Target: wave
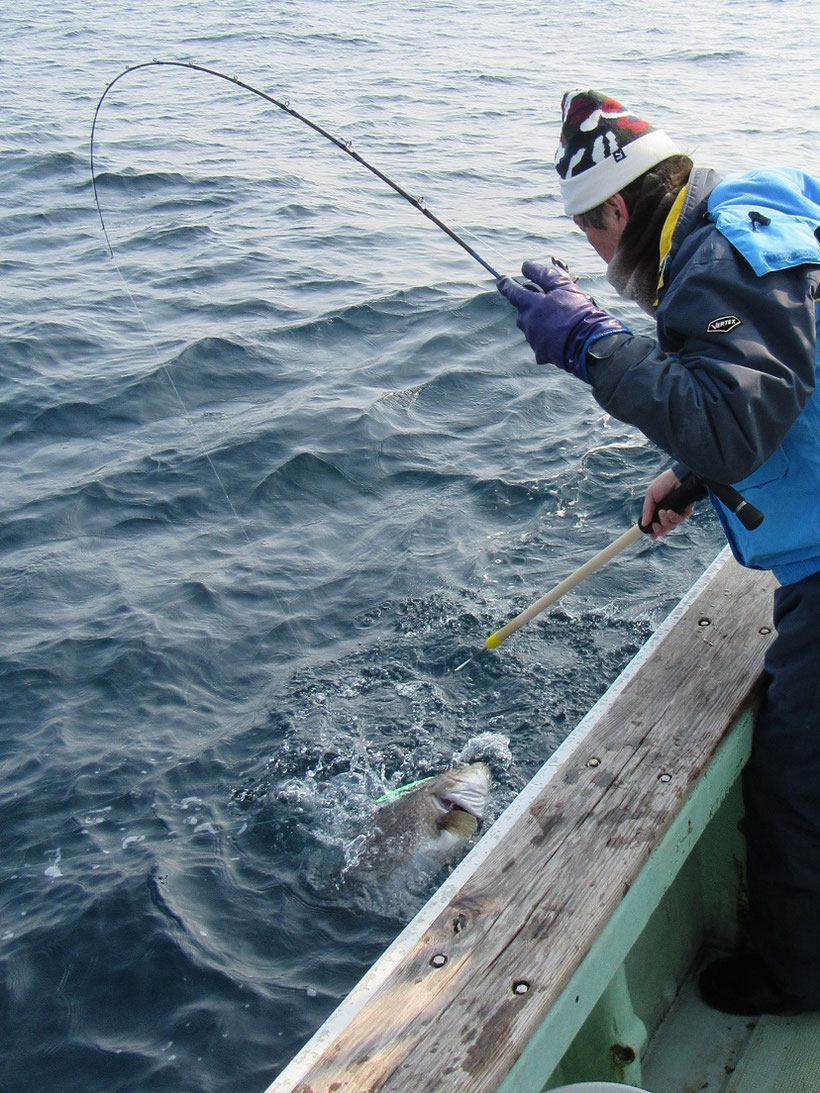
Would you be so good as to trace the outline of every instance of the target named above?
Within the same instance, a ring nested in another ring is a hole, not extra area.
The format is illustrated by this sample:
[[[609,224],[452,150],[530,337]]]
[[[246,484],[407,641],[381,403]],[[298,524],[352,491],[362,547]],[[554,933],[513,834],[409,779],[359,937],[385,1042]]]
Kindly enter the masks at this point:
[[[214,235],[213,229],[207,224],[182,224],[169,227],[158,227],[145,229],[131,235],[126,243],[121,243],[118,249],[126,250],[130,253],[142,250],[154,251],[154,248],[182,248],[211,239]]]
[[[96,173],[95,177],[99,192],[111,191],[130,196],[155,196],[158,191],[176,189],[183,187],[193,191],[205,188],[221,189],[223,182],[215,180],[209,181],[179,172],[158,170],[148,171],[135,168],[125,168],[119,171],[109,170],[101,170]],[[89,177],[88,186],[92,185]]]
[[[345,495],[355,488],[351,480],[329,461],[311,452],[302,452],[289,459],[269,474],[253,489],[250,498],[251,504],[267,504],[274,500],[305,502],[309,499],[334,506],[340,504]]]
[[[5,407],[12,421],[25,414],[25,420],[9,431],[6,439],[17,442],[49,437],[85,437],[98,439],[134,426],[150,424],[178,415],[183,407],[186,414],[194,413],[205,407],[247,398],[251,390],[259,400],[261,393],[281,389],[283,381],[270,357],[260,348],[248,342],[222,337],[205,337],[190,344],[165,362],[155,365],[142,374],[107,377],[103,386],[98,377],[90,377],[85,386],[102,388],[103,396],[97,402],[90,399],[63,401],[63,391],[57,387],[45,387],[29,397],[19,397]],[[21,367],[47,356],[56,364],[68,357],[82,356],[96,347],[79,335],[75,336],[58,326],[55,331],[55,348],[50,351],[35,337],[21,337],[10,343],[12,359]],[[54,405],[38,406],[34,399],[54,401]]]
[[[63,181],[69,176],[83,173],[88,174],[89,167],[87,154],[72,151],[47,149],[36,151],[25,149],[4,151],[3,171],[7,178],[7,184],[17,178],[32,180],[51,180],[58,179]]]

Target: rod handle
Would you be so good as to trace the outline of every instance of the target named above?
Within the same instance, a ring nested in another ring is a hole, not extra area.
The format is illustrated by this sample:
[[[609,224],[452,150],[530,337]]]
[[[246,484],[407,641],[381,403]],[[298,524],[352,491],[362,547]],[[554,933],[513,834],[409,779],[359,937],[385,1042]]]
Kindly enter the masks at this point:
[[[747,530],[755,530],[763,522],[764,514],[753,505],[746,501],[744,497],[732,486],[708,481],[709,488],[722,503],[736,516]]]
[[[659,501],[655,508],[653,516],[648,525],[638,522],[638,526],[641,532],[648,534],[652,531],[652,525],[657,521],[660,510],[671,510],[682,514],[690,505],[708,496],[708,490],[704,481],[690,471],[678,485]]]
[[[764,514],[741,495],[733,486],[702,478],[689,471],[680,483],[657,504],[652,519],[648,525],[639,522],[638,526],[643,533],[649,533],[661,510],[671,510],[681,513],[690,505],[706,497],[710,491],[736,516],[747,530],[755,530],[763,522]]]

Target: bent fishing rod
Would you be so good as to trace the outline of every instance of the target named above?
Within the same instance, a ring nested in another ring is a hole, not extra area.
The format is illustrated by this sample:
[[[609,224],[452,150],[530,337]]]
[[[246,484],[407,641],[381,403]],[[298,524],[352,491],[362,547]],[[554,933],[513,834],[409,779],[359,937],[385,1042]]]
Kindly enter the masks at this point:
[[[94,145],[96,128],[102,106],[110,91],[125,77],[140,70],[167,67],[184,69],[213,76],[250,93],[266,101],[305,125],[326,139],[386,184],[452,239],[497,280],[501,275],[471,246],[427,207],[423,198],[415,197],[353,148],[352,142],[335,136],[323,127],[292,107],[289,101],[279,99],[238,78],[209,67],[190,62],[163,60],[152,60],[126,68],[107,85],[96,106],[92,124],[90,144],[91,175],[94,198],[108,248],[113,258],[113,251],[106,228],[99,199],[94,162]]]
[[[177,68],[210,75],[252,94],[283,111],[327,140],[369,171],[420,212],[455,242],[497,280],[502,275],[471,246],[427,207],[423,198],[417,198],[354,149],[351,141],[340,139],[284,101],[238,78],[209,67],[190,62],[155,59],[126,68],[109,83],[98,101],[94,112],[90,141],[91,178],[94,197],[103,232],[110,254],[114,257],[99,198],[94,159],[96,129],[103,103],[116,84],[132,73],[151,68]],[[487,638],[484,647],[454,669],[458,672],[474,659],[499,645],[509,636],[645,533],[651,532],[651,525],[645,526],[638,523],[523,612]],[[733,488],[692,476],[669,494],[657,507],[682,511],[696,500],[706,495],[707,487],[750,528],[756,527],[763,519],[762,514],[747,503]],[[524,282],[527,287],[540,292],[537,286]]]

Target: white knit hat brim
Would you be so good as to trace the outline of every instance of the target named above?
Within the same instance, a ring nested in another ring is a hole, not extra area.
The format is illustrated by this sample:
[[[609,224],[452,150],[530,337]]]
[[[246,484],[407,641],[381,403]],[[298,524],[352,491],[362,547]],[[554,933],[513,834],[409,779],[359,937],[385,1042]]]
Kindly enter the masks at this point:
[[[575,176],[559,180],[565,213],[570,216],[587,212],[604,202],[648,170],[670,156],[680,154],[680,150],[664,130],[653,129],[643,135],[631,141],[623,148],[619,160],[610,155]]]

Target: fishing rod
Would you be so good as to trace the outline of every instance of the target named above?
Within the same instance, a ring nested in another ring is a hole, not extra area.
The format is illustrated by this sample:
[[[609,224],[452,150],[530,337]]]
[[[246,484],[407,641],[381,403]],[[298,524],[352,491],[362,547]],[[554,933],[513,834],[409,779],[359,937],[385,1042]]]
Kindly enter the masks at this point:
[[[284,101],[234,76],[230,76],[218,70],[192,62],[155,60],[127,67],[109,83],[98,101],[94,112],[90,141],[91,178],[94,197],[104,236],[112,259],[114,255],[106,227],[99,198],[94,160],[94,152],[96,128],[104,101],[116,84],[134,72],[150,68],[173,67],[210,75],[249,92],[276,107],[310,128],[364,167],[420,212],[455,242],[497,280],[502,275],[471,246],[427,207],[423,198],[417,198],[354,149],[351,141],[340,139]],[[652,527],[638,523],[596,555],[529,608],[486,639],[485,646],[458,666],[454,671],[459,671],[477,657],[501,644],[506,638],[619,553]],[[706,495],[707,486],[750,528],[756,527],[764,517],[732,488],[691,476],[656,507],[681,511],[696,500]]]
[[[385,183],[453,240],[497,280],[501,275],[472,247],[427,207],[423,198],[415,197],[353,148],[351,141],[340,139],[293,107],[288,100],[283,101],[261,90],[238,78],[208,67],[191,62],[154,60],[128,67],[110,82],[97,103],[92,124],[90,144],[91,173],[93,193],[103,232],[110,252],[113,258],[113,250],[106,228],[99,199],[94,162],[94,142],[97,123],[103,103],[114,86],[125,77],[139,70],[158,67],[174,67],[211,75],[253,94],[278,108],[322,136]]]

